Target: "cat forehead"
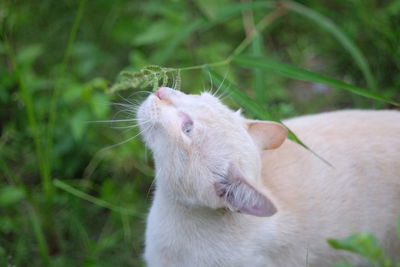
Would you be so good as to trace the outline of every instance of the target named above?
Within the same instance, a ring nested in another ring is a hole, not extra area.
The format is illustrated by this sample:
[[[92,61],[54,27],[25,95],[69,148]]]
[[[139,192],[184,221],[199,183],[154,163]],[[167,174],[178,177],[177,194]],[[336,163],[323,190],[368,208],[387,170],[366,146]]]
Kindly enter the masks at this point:
[[[221,102],[219,98],[208,92],[203,92],[199,94],[187,94],[181,91],[166,87],[160,87],[154,94],[150,95],[139,110],[138,114],[145,115],[140,119],[144,120],[151,119],[154,123],[158,121],[166,127],[178,127],[183,117],[188,118],[198,125],[199,122],[204,123],[204,126],[226,126],[227,128],[231,128],[242,122],[243,118],[239,112],[234,112]],[[147,112],[140,112],[145,110]]]
[[[220,105],[222,104],[219,100],[218,98],[207,92],[203,92],[199,94],[183,94],[185,99],[186,99],[189,101],[193,101],[193,104],[208,105]]]
[[[183,94],[177,97],[180,100],[176,103],[178,107],[186,108],[201,113],[206,113],[218,115],[225,115],[231,114],[235,113],[222,103],[218,98],[207,92],[203,92],[200,94]]]

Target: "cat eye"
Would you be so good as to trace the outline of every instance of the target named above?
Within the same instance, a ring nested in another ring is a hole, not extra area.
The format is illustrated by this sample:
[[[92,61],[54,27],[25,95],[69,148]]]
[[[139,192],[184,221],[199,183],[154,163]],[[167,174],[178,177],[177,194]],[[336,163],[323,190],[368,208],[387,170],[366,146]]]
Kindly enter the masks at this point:
[[[187,134],[191,132],[193,128],[193,122],[192,120],[188,120],[184,122],[182,126],[182,131]]]
[[[181,117],[182,121],[182,130],[185,134],[189,134],[193,129],[193,121],[187,113],[183,112],[179,112],[179,116]]]

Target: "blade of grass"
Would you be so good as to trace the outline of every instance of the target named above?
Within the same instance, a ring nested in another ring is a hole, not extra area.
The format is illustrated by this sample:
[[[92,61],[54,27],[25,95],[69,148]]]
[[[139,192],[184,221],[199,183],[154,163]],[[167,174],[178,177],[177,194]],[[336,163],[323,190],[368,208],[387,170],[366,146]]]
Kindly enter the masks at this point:
[[[215,67],[219,66],[228,65],[233,60],[234,56],[240,54],[246,49],[256,36],[256,35],[261,33],[265,28],[273,22],[287,13],[287,8],[283,5],[271,5],[277,7],[274,11],[264,16],[261,20],[249,34],[233,51],[225,60],[220,61],[211,63],[192,66],[176,68],[171,68],[171,71],[177,71],[175,70],[183,71],[199,69],[202,69],[206,67]],[[240,4],[237,4],[243,7],[247,7],[248,5],[253,6],[251,5],[255,3],[244,3]],[[236,11],[244,12],[247,9],[237,9]],[[267,6],[270,7],[269,3]]]
[[[320,74],[296,67],[264,58],[240,55],[234,58],[233,62],[240,66],[251,68],[257,68],[269,71],[273,71],[287,77],[300,80],[320,83],[328,85],[334,87],[344,89],[351,92],[371,99],[389,103],[396,106],[400,106],[400,103],[386,97],[382,96],[377,93],[368,91],[342,81],[331,78]]]
[[[398,237],[400,237],[400,217],[398,217],[397,224],[397,229],[396,227]]]
[[[213,27],[224,22],[229,19],[235,16],[240,15],[243,11],[251,9],[268,8],[272,8],[275,6],[273,4],[265,2],[255,2],[253,3],[240,3],[229,6],[218,10],[214,18],[208,21],[202,18],[197,19],[181,29],[159,52],[153,55],[151,61],[157,64],[161,65],[165,64],[168,60],[174,53],[179,45],[189,36],[194,32],[199,30],[203,32],[208,30]]]
[[[248,96],[235,85],[227,79],[225,79],[214,71],[205,67],[203,73],[207,79],[211,79],[212,83],[221,87],[221,90],[228,94],[232,99],[245,109],[253,116],[258,119],[267,120],[278,121],[268,114],[263,107],[262,107],[252,99]]]
[[[228,58],[228,60],[232,60],[234,56],[241,54],[248,46],[253,40],[256,36],[258,34],[265,30],[266,27],[287,13],[287,8],[283,5],[278,5],[277,8],[268,14],[267,14],[260,20],[252,31],[246,37],[235,49]]]
[[[124,215],[136,216],[138,215],[136,210],[131,209],[117,206],[101,199],[92,196],[73,187],[57,179],[56,178],[53,182],[54,186],[67,192],[77,197],[90,202],[100,207],[105,208]]]
[[[20,94],[25,105],[26,109],[26,113],[28,120],[30,130],[32,134],[35,148],[36,155],[38,160],[39,170],[44,193],[48,192],[49,188],[48,184],[50,180],[49,171],[45,157],[45,150],[40,138],[42,134],[39,129],[35,112],[32,98],[31,94],[26,85],[22,75],[21,74],[20,69],[16,61],[15,55],[11,45],[5,37],[5,44],[8,56],[14,68],[18,83],[19,87]]]
[[[50,104],[48,126],[47,124],[46,147],[46,160],[49,167],[49,176],[46,182],[47,189],[46,193],[47,197],[47,202],[50,203],[52,202],[53,194],[54,190],[53,185],[51,182],[51,171],[52,165],[51,163],[53,146],[54,130],[55,123],[57,116],[57,108],[58,102],[60,95],[61,90],[60,85],[60,80],[56,79]],[[65,72],[70,54],[73,44],[75,41],[76,37],[83,14],[85,8],[86,0],[80,0],[78,9],[72,26],[70,31],[68,40],[67,45],[65,50],[58,77],[63,77],[63,73]]]
[[[247,10],[242,13],[242,22],[244,30],[246,35],[246,39],[252,39],[250,46],[250,50],[252,55],[258,57],[264,57],[264,47],[263,38],[261,34],[257,30],[256,26],[254,22],[254,15],[252,10]],[[256,96],[256,100],[262,105],[266,103],[266,99],[265,94],[266,90],[265,77],[265,71],[258,69],[252,69],[252,86],[254,90]],[[248,2],[252,0],[240,0],[243,2]],[[252,36],[254,32],[254,36]]]
[[[76,236],[78,238],[82,241],[83,244],[85,244],[85,248],[89,248],[92,241],[84,224],[83,223],[81,218],[73,213],[69,212],[68,215],[68,226],[71,230]],[[87,254],[91,253],[89,251],[85,251],[86,255]]]
[[[259,69],[253,69],[253,80],[254,88],[257,100],[260,102],[265,103],[267,99],[266,98],[266,90],[265,73],[263,70]],[[257,34],[254,39],[251,46],[252,54],[257,57],[263,57],[263,43],[262,38],[260,34]]]
[[[319,26],[334,36],[338,41],[349,53],[353,58],[356,63],[362,72],[366,80],[368,86],[371,90],[376,92],[378,90],[374,76],[373,76],[368,63],[365,57],[362,53],[360,49],[356,46],[352,40],[346,36],[346,34],[329,19],[314,10],[307,7],[297,2],[288,1],[284,3],[288,9],[300,15],[313,21]]]
[[[245,93],[241,90],[234,84],[225,78],[225,79],[213,70],[208,69],[204,68],[203,75],[206,77],[211,78],[212,84],[218,84],[224,92],[225,92],[236,102],[242,107],[246,109],[250,113],[257,119],[275,121],[280,123],[284,125],[289,131],[288,138],[297,143],[309,151],[315,156],[331,167],[333,167],[330,163],[308,147],[308,146],[301,141],[294,132],[278,119],[267,113],[265,109],[258,104]]]
[[[37,156],[42,187],[44,192],[46,193],[48,189],[48,182],[50,181],[49,170],[45,156],[45,149],[40,139],[41,133],[37,125],[37,120],[33,104],[32,97],[21,74],[13,49],[7,38],[4,38],[4,42],[8,56],[14,69],[17,79],[21,96],[26,108],[26,113],[28,120],[30,130],[31,130],[34,142],[35,152]],[[31,206],[35,204],[33,199],[30,197],[30,193],[18,178],[10,172],[10,176],[14,182],[23,188],[29,200],[30,204],[28,204],[29,216],[31,220],[34,235],[39,245],[39,252],[43,262],[46,266],[49,261],[49,250],[40,220]]]
[[[41,223],[39,217],[36,213],[32,206],[28,203],[28,214],[33,228],[33,232],[37,241],[38,241],[39,249],[40,254],[44,264],[44,266],[47,266],[49,262],[49,250],[47,245],[45,236],[42,230]]]

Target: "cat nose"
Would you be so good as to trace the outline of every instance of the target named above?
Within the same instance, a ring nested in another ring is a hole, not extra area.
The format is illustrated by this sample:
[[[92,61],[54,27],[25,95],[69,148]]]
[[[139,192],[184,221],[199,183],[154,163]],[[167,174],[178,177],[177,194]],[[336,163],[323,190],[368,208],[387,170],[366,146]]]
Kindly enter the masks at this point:
[[[172,96],[176,94],[176,91],[170,88],[166,87],[160,87],[154,94],[161,100],[170,100]]]
[[[169,88],[163,87],[162,87],[158,89],[155,93],[156,96],[161,100],[162,100],[166,98],[167,90]]]

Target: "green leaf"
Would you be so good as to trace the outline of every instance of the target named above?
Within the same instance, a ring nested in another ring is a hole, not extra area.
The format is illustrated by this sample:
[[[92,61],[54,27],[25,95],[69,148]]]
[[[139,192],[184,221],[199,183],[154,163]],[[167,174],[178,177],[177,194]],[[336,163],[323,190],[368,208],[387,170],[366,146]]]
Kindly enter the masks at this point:
[[[286,3],[287,7],[294,12],[307,18],[315,22],[319,26],[334,36],[343,47],[347,50],[361,70],[366,80],[368,85],[373,91],[377,91],[377,88],[375,79],[373,76],[367,61],[365,57],[362,53],[360,49],[345,35],[345,33],[330,20],[314,10],[307,7],[299,3],[290,1]]]
[[[43,224],[34,208],[29,204],[28,206],[27,204],[28,210],[29,222],[31,223],[33,230],[33,232],[35,236],[39,246],[39,250],[46,267],[49,260],[49,250],[43,230]]]
[[[287,77],[300,80],[313,82],[325,84],[334,87],[341,88],[356,94],[372,99],[384,102],[389,103],[396,106],[400,106],[400,103],[386,97],[380,95],[376,93],[368,91],[342,81],[331,78],[320,74],[296,67],[264,58],[241,55],[237,55],[239,56],[234,57],[233,62],[243,67],[256,68],[275,72]]]
[[[212,84],[218,84],[222,91],[226,93],[236,102],[245,109],[256,118],[262,120],[267,120],[279,122],[283,124],[289,130],[288,138],[297,143],[309,151],[315,156],[317,157],[328,165],[332,167],[332,165],[326,160],[320,156],[300,140],[294,132],[278,119],[269,113],[262,107],[241,90],[235,85],[225,78],[222,77],[214,71],[208,69],[204,69],[203,73],[206,78],[211,78]]]
[[[54,186],[75,196],[90,202],[100,207],[106,208],[118,213],[125,215],[137,215],[137,211],[132,209],[117,206],[101,199],[92,196],[69,185],[61,181],[62,180],[54,179],[53,182]]]
[[[379,246],[377,239],[370,233],[358,233],[350,236],[344,239],[340,240],[330,239],[327,241],[330,246],[334,248],[339,250],[343,250],[355,253],[364,257],[371,261],[373,261],[381,263],[381,266],[390,266],[390,262],[385,256],[383,250]]]
[[[25,191],[22,189],[14,186],[8,185],[7,186],[3,186],[0,190],[0,206],[10,206],[16,203],[25,198]]]
[[[254,89],[257,99],[260,103],[265,103],[266,101],[266,91],[267,91],[265,79],[265,71],[264,71],[260,69],[254,69],[253,72],[253,81]],[[261,35],[257,33],[253,40],[252,44],[251,45],[252,54],[257,57],[263,57],[264,53],[263,50],[264,48],[263,39]]]
[[[397,223],[397,233],[400,239],[400,218],[399,216]]]
[[[221,90],[225,92],[236,102],[253,116],[258,119],[265,120],[279,121],[266,112],[265,109],[258,104],[252,99],[248,96],[235,85],[227,79],[222,77],[214,71],[209,69],[204,69],[204,76],[207,78],[211,78],[212,83],[220,86]]]

